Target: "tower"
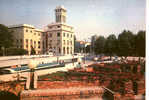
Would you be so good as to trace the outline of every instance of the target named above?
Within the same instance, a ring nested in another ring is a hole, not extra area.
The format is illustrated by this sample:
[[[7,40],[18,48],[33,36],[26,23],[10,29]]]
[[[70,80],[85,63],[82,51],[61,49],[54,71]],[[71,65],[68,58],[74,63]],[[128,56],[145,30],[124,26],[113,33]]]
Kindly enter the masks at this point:
[[[74,52],[74,28],[71,26],[66,24],[66,9],[62,6],[58,6],[57,8],[56,6],[55,13],[56,23],[52,23],[48,25],[48,28],[46,32],[47,32],[47,46],[48,50],[47,48],[48,51],[46,52],[50,52],[49,51],[54,53],[56,55],[64,55],[73,54]]]
[[[56,23],[66,23],[66,9],[62,6],[58,6],[57,8],[56,6],[55,13],[56,19]]]

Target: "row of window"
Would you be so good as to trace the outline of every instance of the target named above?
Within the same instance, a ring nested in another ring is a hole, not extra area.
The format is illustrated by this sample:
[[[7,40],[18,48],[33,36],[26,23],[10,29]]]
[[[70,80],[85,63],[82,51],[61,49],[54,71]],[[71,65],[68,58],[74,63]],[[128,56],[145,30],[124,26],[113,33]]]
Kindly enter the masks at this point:
[[[68,33],[63,33],[63,37],[69,37],[67,38],[71,37],[72,39],[73,35]],[[58,32],[57,35],[57,37],[60,37],[61,34]],[[48,36],[48,37],[52,37],[52,33],[51,32]]]
[[[63,16],[59,15],[57,16],[56,17],[56,22],[62,22],[60,21],[65,22],[66,22],[66,17],[62,15]]]
[[[61,26],[59,25],[55,26],[48,26],[49,29],[56,28],[61,28]],[[57,15],[56,22],[59,22],[61,18],[62,17],[58,16]],[[74,28],[67,26],[63,26],[63,28],[68,28],[72,30]],[[62,16],[63,21],[66,22],[66,20],[65,16]]]
[[[54,27],[51,26],[48,28],[52,29]],[[58,26],[55,27],[60,28],[62,27],[58,25]]]
[[[32,46],[31,44],[30,47],[31,49],[33,47],[35,50],[36,46],[37,45]],[[41,48],[39,44],[37,48],[40,49]],[[27,43],[26,46],[27,49],[29,47]]]
[[[65,13],[65,10],[63,9],[57,9],[54,11],[59,12],[64,11]]]
[[[66,40],[68,41],[63,40],[63,45],[67,45],[65,44],[69,45],[72,45],[72,41]],[[60,40],[57,40],[57,45],[61,44],[60,43]],[[52,41],[53,40],[48,41],[50,42],[50,46],[52,42]],[[66,42],[67,42],[67,43],[66,44]]]
[[[18,42],[22,43],[22,39],[16,39],[16,43],[20,43]],[[26,39],[26,43],[30,42],[28,41],[30,40]],[[32,43],[33,42],[31,38],[30,43]],[[36,41],[34,41],[34,44],[36,44]],[[38,44],[40,44],[40,41],[38,41]]]
[[[63,47],[63,53],[66,54],[67,53],[68,54],[72,54],[72,46],[71,48],[67,47],[68,48]]]
[[[28,48],[28,41],[30,40],[26,39],[26,48]],[[30,43],[31,47],[33,47],[32,44],[33,46],[33,42],[31,38]],[[36,48],[36,44],[37,42],[35,40],[34,42],[34,48]],[[40,41],[38,41],[38,47],[39,49],[40,47]]]
[[[30,41],[31,44],[33,42],[32,38]],[[26,39],[26,43],[28,43],[28,41],[30,40]],[[36,41],[34,41],[34,45],[35,43],[36,45]],[[40,41],[38,41],[38,44],[40,44]]]
[[[63,47],[63,53],[66,54],[67,53],[68,54],[72,54],[72,46],[71,48],[67,47]],[[53,47],[49,47],[49,49],[53,52],[57,51],[56,50],[56,47],[51,48]],[[61,48],[58,48],[58,52],[61,53]]]
[[[40,36],[40,33],[36,32],[33,34],[36,35]],[[29,32],[28,28],[27,30],[26,28],[26,32]],[[30,30],[30,34],[31,33],[34,31]]]
[[[72,39],[72,34],[63,33],[63,37],[71,37]]]
[[[18,48],[22,48],[22,45],[18,46],[20,45],[15,46]]]
[[[68,44],[72,45],[72,41],[67,40],[67,45],[70,45]],[[63,42],[64,46],[66,43],[66,41],[64,39]]]
[[[20,43],[18,42],[22,43],[22,39],[16,39],[16,43]]]

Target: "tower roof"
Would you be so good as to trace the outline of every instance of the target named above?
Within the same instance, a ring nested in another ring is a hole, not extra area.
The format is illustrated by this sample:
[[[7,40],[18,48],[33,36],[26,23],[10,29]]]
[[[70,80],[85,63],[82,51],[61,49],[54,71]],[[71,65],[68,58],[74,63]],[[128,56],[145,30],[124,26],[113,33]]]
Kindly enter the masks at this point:
[[[65,9],[63,5],[59,5],[61,6],[57,6],[56,9],[62,9],[66,10],[66,7]]]

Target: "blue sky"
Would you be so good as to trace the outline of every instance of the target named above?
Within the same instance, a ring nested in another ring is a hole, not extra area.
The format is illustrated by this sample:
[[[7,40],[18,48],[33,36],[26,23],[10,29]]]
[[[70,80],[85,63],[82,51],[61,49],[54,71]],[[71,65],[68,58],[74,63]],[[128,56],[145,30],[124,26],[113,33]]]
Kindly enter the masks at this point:
[[[118,35],[120,33],[125,29],[127,29],[135,33],[136,33],[140,30],[145,30],[145,10],[146,4],[145,0],[0,0],[0,23],[5,25],[22,24],[24,24],[22,23],[34,25],[35,27],[43,29],[46,25],[52,23],[50,22],[55,22],[55,15],[54,10],[56,6],[63,5],[67,10],[67,23],[73,26],[75,30],[76,37],[80,40],[82,40],[91,36],[95,34],[100,35],[102,35],[106,37],[110,34],[114,34]]]

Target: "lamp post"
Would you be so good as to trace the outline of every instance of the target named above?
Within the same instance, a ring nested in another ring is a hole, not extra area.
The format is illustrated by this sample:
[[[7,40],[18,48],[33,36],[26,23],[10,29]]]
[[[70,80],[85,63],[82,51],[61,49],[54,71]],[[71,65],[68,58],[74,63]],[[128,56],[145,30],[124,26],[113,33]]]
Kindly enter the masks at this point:
[[[84,41],[85,42],[84,45],[84,65],[86,62],[86,42],[87,42],[85,38]]]
[[[17,81],[20,81],[20,71],[21,65],[17,65],[17,67],[19,70],[17,73]]]
[[[35,89],[35,85],[34,82],[36,81],[35,79],[35,75],[34,71],[35,73],[35,69],[37,66],[37,61],[33,60],[31,60],[28,65],[30,69],[30,82],[29,80],[30,84],[29,85],[30,89]]]
[[[81,68],[82,59],[80,58],[78,58],[78,63],[77,68]]]
[[[97,62],[98,58],[96,56],[94,59],[97,64]]]

